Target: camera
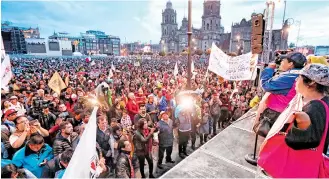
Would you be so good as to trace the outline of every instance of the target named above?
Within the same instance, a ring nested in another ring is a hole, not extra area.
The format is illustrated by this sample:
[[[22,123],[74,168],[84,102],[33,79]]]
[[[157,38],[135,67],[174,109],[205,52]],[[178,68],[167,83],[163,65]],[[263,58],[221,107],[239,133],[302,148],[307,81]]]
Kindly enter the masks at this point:
[[[274,61],[277,65],[281,65],[280,64],[282,60],[280,57],[281,55],[285,55],[290,51],[286,50],[277,50],[279,51],[275,51]]]

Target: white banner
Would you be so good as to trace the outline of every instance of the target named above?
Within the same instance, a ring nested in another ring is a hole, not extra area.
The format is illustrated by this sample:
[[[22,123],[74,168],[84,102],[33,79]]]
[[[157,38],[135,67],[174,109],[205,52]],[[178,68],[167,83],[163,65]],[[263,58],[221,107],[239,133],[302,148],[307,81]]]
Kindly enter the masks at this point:
[[[139,67],[140,65],[139,61],[135,61],[137,62],[134,62],[134,66]]]
[[[12,72],[11,68],[10,59],[9,55],[5,55],[4,59],[2,59],[1,64],[1,86],[2,88],[7,86],[11,79],[13,75]]]
[[[258,56],[257,55],[253,56],[252,55],[251,53],[244,54],[239,56],[233,57],[227,55],[213,43],[209,60],[209,65],[208,69],[213,72],[227,80],[235,81],[246,80],[252,80],[256,76],[253,73],[256,67],[257,63]]]

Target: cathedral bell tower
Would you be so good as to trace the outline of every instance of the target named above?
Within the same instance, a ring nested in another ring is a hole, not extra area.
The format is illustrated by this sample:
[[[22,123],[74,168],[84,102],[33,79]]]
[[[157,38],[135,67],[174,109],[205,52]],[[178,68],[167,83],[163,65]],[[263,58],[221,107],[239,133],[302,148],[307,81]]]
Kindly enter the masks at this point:
[[[174,46],[176,46],[171,44],[175,43],[175,39],[176,31],[178,30],[178,26],[176,21],[177,15],[176,11],[174,10],[172,6],[172,2],[168,1],[166,4],[166,9],[162,11],[162,15],[161,32],[161,39],[160,43],[161,51],[166,51],[164,52],[171,51],[176,51],[174,47]]]

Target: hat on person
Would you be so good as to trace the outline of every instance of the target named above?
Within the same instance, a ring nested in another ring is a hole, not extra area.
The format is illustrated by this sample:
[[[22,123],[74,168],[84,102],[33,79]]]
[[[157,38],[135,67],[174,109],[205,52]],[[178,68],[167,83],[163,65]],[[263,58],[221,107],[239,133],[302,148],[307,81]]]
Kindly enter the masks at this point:
[[[307,59],[308,59],[310,63],[315,64],[322,64],[328,66],[329,66],[329,64],[326,59],[325,57],[321,56],[308,56]]]
[[[12,114],[17,113],[17,111],[15,109],[11,108],[12,109],[8,109],[5,113],[5,117],[7,117]]]
[[[12,96],[11,95],[10,100],[17,99],[19,98],[16,96]]]
[[[308,78],[316,83],[317,83],[324,86],[329,86],[329,67],[321,64],[310,64],[306,66],[303,69],[298,72],[298,74],[302,75]]]
[[[163,114],[167,114],[167,115],[169,114],[165,111],[161,111],[158,117],[160,119],[161,119]]]
[[[282,60],[283,59],[288,59],[290,61],[294,62],[295,69],[296,68],[302,68],[306,62],[307,61],[305,56],[302,53],[298,52],[295,52],[287,54],[283,55],[280,55],[280,59]]]

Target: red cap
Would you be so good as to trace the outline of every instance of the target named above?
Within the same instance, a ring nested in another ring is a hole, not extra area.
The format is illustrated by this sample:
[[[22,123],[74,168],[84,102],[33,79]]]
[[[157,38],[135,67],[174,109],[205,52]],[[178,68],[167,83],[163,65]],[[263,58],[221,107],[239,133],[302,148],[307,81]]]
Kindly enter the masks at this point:
[[[5,112],[5,117],[7,117],[12,114],[15,113],[16,113],[18,112],[14,109],[10,109]]]

